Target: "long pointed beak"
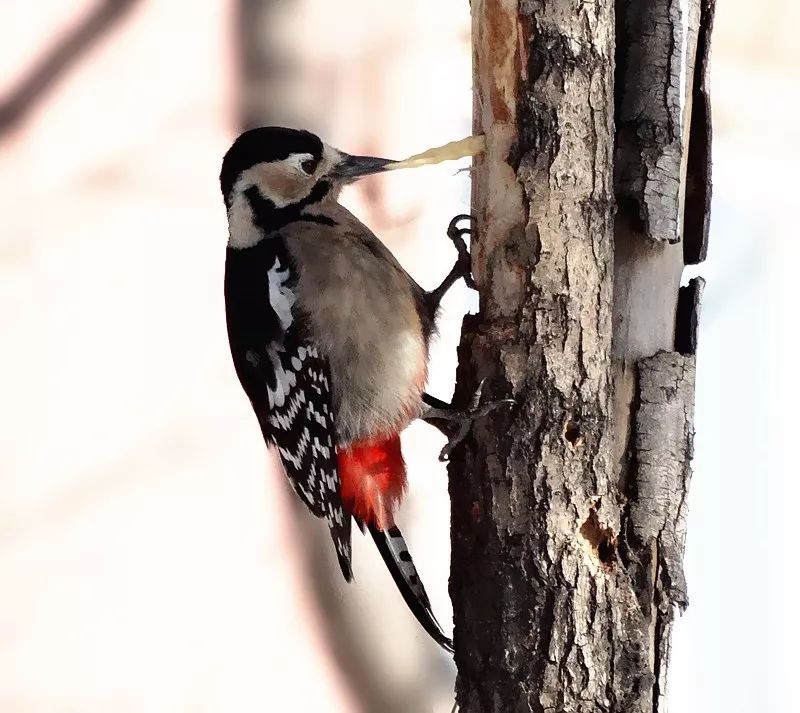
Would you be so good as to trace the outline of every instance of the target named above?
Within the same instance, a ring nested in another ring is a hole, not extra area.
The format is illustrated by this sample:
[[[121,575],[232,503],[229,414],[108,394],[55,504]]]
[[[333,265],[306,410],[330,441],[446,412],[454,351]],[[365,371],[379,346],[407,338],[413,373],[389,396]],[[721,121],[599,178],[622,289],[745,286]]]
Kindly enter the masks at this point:
[[[357,156],[341,153],[341,158],[339,162],[333,169],[330,175],[334,178],[346,181],[354,180],[358,178],[383,171],[386,166],[395,162],[389,159],[367,156]]]

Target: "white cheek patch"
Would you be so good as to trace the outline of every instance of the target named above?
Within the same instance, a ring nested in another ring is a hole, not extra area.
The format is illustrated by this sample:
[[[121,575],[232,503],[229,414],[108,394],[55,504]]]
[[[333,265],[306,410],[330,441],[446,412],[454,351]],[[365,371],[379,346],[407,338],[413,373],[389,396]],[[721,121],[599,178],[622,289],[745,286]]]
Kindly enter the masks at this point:
[[[229,247],[236,249],[243,249],[255,246],[259,241],[265,237],[263,232],[256,226],[252,209],[248,200],[242,193],[237,193],[228,212],[229,236]]]

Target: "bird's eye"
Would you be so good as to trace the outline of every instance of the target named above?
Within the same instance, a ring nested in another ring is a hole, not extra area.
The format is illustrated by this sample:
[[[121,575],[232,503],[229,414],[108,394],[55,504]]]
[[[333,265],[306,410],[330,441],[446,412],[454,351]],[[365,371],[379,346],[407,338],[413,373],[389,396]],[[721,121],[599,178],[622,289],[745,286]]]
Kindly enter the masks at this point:
[[[300,166],[303,171],[310,175],[313,174],[318,163],[318,159],[308,159],[300,163]]]

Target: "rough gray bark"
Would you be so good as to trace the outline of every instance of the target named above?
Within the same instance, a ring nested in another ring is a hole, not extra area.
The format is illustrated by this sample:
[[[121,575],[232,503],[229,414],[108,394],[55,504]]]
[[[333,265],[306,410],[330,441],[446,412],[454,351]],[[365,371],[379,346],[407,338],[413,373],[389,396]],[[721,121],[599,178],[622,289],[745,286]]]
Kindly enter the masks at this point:
[[[707,150],[708,130],[691,132],[693,99],[706,91],[694,78],[695,48],[714,7],[672,0],[619,0],[615,18],[613,2],[577,3],[570,0],[472,0],[476,131],[487,135],[487,152],[476,164],[473,199],[479,232],[473,244],[473,270],[482,295],[479,314],[464,319],[456,399],[465,399],[482,378],[491,397],[514,396],[517,406],[480,423],[450,465],[450,489],[453,506],[451,595],[454,602],[458,705],[463,712],[551,711],[649,713],[663,712],[673,611],[687,603],[682,564],[687,491],[690,471],[697,309],[702,284],[679,288],[689,204],[705,201],[702,221],[694,213],[691,229],[707,231],[707,184],[687,194],[687,165],[708,182]],[[613,129],[616,106],[619,128],[616,144]],[[694,235],[692,245],[704,244],[705,236]],[[697,70],[705,72],[706,49]]]

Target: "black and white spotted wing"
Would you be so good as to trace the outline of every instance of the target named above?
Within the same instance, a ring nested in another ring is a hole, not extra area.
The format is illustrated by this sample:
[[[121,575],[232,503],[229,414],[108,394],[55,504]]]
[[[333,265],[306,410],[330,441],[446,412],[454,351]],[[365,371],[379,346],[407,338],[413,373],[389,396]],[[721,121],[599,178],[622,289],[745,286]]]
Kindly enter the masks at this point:
[[[294,489],[314,514],[325,519],[329,527],[343,574],[348,581],[352,578],[350,537],[351,518],[342,508],[335,447],[335,434],[329,366],[313,342],[308,339],[302,315],[294,307],[293,289],[295,277],[282,240],[277,236],[245,250],[229,250],[226,262],[226,308],[229,338],[237,373],[258,417],[265,439],[276,445],[288,477]]]
[[[329,366],[313,344],[294,340],[290,333],[285,343],[286,350],[277,352],[285,380],[295,383],[287,388],[283,404],[274,403],[267,414],[272,438],[276,444],[283,464],[295,490],[316,516],[325,518],[330,529],[344,576],[349,582],[351,578],[350,555],[350,517],[342,508],[335,447],[335,426],[332,420],[332,405]]]

